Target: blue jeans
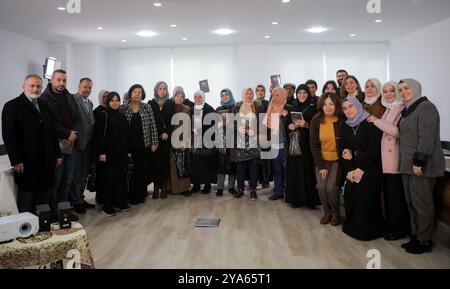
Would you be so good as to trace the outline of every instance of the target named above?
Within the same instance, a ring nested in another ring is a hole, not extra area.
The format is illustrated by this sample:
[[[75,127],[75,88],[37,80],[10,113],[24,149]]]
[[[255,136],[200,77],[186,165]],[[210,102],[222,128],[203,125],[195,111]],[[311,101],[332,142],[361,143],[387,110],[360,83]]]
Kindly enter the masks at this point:
[[[280,149],[278,154],[276,158],[271,160],[272,172],[274,180],[274,184],[275,194],[282,197],[284,196],[284,192],[285,172],[285,149]]]
[[[258,168],[254,161],[255,160],[247,160],[249,161],[239,162],[236,164],[237,176],[238,189],[243,192],[245,188],[245,179],[247,167],[249,168],[250,176],[250,190],[252,191],[256,191],[258,176]]]
[[[51,192],[50,200],[50,204],[52,212],[55,216],[57,213],[57,204],[60,202],[68,202],[69,200],[70,191],[74,173],[76,160],[76,152],[77,151],[73,150],[72,154],[62,154],[63,161],[61,165],[55,169],[55,183],[53,188]]]

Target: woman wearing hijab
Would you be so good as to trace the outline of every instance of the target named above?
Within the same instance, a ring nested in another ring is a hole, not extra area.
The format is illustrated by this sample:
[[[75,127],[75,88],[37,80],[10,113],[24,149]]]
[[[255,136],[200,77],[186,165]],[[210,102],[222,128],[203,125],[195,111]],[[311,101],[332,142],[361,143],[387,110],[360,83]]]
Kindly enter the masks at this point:
[[[300,84],[296,90],[296,98],[293,102],[292,112],[298,112],[302,114],[302,119],[288,125],[289,135],[289,146],[286,165],[286,202],[290,204],[292,208],[305,207],[311,209],[315,209],[317,205],[320,205],[320,201],[316,187],[316,182],[314,164],[313,158],[310,146],[310,140],[309,125],[313,117],[317,112],[317,101],[311,94],[309,88],[306,84]],[[300,147],[299,154],[292,155],[293,145]]]
[[[382,86],[382,96],[381,103],[386,109],[381,119],[378,118],[373,115],[369,116],[368,122],[372,123],[383,132],[381,143],[381,151],[383,174],[383,187],[386,230],[384,238],[389,241],[393,241],[406,237],[410,230],[410,223],[409,214],[405,198],[401,175],[398,169],[399,155],[399,133],[397,125],[401,117],[401,113],[405,107],[398,93],[398,84],[394,82],[388,82]]]
[[[233,151],[233,155],[232,159],[236,162],[238,188],[238,192],[234,196],[234,198],[239,199],[244,195],[246,171],[249,170],[250,176],[250,200],[257,200],[256,188],[258,179],[258,170],[257,166],[260,155],[260,150],[258,140],[258,116],[263,110],[262,104],[254,101],[254,90],[248,87],[242,91],[242,101],[238,102],[232,111],[239,119],[236,124],[236,136],[237,144]]]
[[[189,193],[191,181],[188,172],[189,174],[189,157],[188,142],[186,136],[182,136],[186,139],[181,139],[183,144],[183,148],[178,149],[172,148],[170,162],[170,184],[169,188],[172,194],[179,193],[187,194]],[[188,106],[183,104],[185,100],[185,96],[184,89],[178,85],[174,90],[172,98],[175,104],[175,114],[183,113],[189,116],[190,110]],[[172,131],[182,126],[183,122],[178,125],[172,126]]]
[[[343,100],[347,98],[347,96],[352,96],[356,98],[361,102],[365,99],[365,95],[362,91],[360,84],[358,80],[355,76],[351,75],[348,75],[343,79],[340,93],[342,101]]]
[[[333,226],[340,225],[340,198],[339,189],[341,181],[342,169],[339,152],[342,128],[345,120],[341,113],[342,107],[339,97],[334,93],[324,93],[320,98],[318,102],[319,113],[315,115],[311,121],[310,136],[310,143],[316,169],[316,173],[317,187],[323,208],[324,214],[320,221],[321,224],[325,225],[329,223]]]
[[[382,237],[384,232],[383,225],[381,201],[381,185],[382,173],[380,153],[381,131],[371,123],[366,120],[369,115],[363,108],[359,100],[352,96],[347,96],[343,102],[343,111],[347,119],[342,130],[342,159],[344,167],[344,173],[347,180],[345,185],[344,194],[345,214],[346,218],[343,227],[343,232],[352,237],[359,240],[368,241]]]
[[[146,96],[145,91],[142,85],[136,84],[129,89],[129,94],[131,98],[131,102],[125,113],[128,122],[129,134],[129,145],[131,153],[131,157],[133,166],[132,183],[130,194],[130,200],[131,204],[144,203],[147,196],[147,188],[151,180],[151,168],[154,163],[150,163],[152,155],[158,148],[159,143],[157,125],[152,109],[148,104],[142,102]]]
[[[432,251],[432,234],[434,229],[435,217],[433,194],[436,178],[443,176],[445,169],[445,162],[440,137],[440,119],[438,110],[427,98],[422,96],[421,84],[413,79],[402,79],[399,84],[399,93],[405,104],[406,108],[402,113],[402,117],[399,122],[399,140],[400,156],[399,169],[402,176],[406,199],[410,214],[412,235],[410,241],[401,245],[408,253],[419,254]]]
[[[171,134],[172,130],[171,119],[175,112],[175,103],[169,98],[168,85],[164,82],[160,81],[156,83],[154,90],[154,98],[149,103],[153,111],[158,128],[159,142],[159,148],[153,155],[153,160],[154,168],[153,172],[154,176],[154,186],[153,199],[158,199],[159,197],[163,199],[167,198],[167,193],[170,177],[170,164]]]
[[[271,94],[272,98],[268,108],[266,116],[263,122],[266,127],[270,129],[269,136],[275,135],[277,139],[273,139],[266,137],[268,141],[270,141],[272,151],[276,151],[276,157],[271,160],[271,165],[274,181],[274,193],[268,200],[274,200],[283,199],[285,194],[285,187],[284,189],[285,181],[285,152],[288,146],[287,135],[287,127],[291,122],[290,112],[291,106],[287,104],[287,93],[285,89],[278,86],[277,88],[273,89]]]
[[[204,125],[204,119],[208,113],[215,113],[213,108],[209,104],[205,103],[205,96],[204,92],[199,90],[200,91],[195,92],[194,97],[195,106],[190,109],[190,113],[192,124],[192,139],[194,143],[191,150],[191,181],[194,186],[187,195],[188,196],[201,190],[200,185],[205,184],[201,194],[209,194],[211,191],[211,183],[216,183],[217,181],[216,157],[213,149],[206,148],[203,142],[203,137],[207,130],[213,126],[211,125]],[[199,145],[202,147],[197,147]]]
[[[97,122],[100,116],[106,108],[106,98],[109,92],[106,90],[101,90],[98,96],[99,104],[93,111],[95,121]],[[90,176],[89,178],[93,175],[95,175],[95,183],[94,187],[96,187],[101,177],[101,172],[96,169],[97,167],[97,161],[94,157],[91,168]],[[95,197],[96,203],[100,204],[104,203],[103,202],[101,195],[101,191],[100,193],[97,188],[93,188],[91,189],[96,190],[96,195]]]
[[[226,88],[221,91],[221,101],[220,104],[222,105],[215,110],[221,115],[223,120],[222,127],[222,143],[223,147],[218,148],[217,159],[217,191],[216,195],[219,197],[223,197],[224,184],[226,175],[228,175],[228,190],[230,194],[235,195],[236,193],[235,189],[236,175],[236,164],[231,161],[231,149],[226,149],[226,128],[227,124],[226,119],[226,114],[231,113],[233,108],[235,105],[235,100],[232,93],[230,89]]]
[[[266,159],[261,159],[259,160],[258,171],[259,181],[261,184],[263,189],[264,188],[268,188],[270,185],[271,173],[271,169],[270,160]],[[256,101],[259,101],[263,107],[263,112],[266,113],[268,109],[269,105],[269,100],[268,102],[265,98],[266,94],[266,89],[264,85],[260,84],[256,87],[255,91],[256,95]],[[263,149],[263,148],[260,150],[264,151],[271,150],[269,149]]]
[[[382,93],[381,84],[378,79],[373,78],[366,81],[365,87],[365,96],[363,104],[363,108],[372,116],[376,117],[378,119],[382,117],[386,109],[382,104],[382,96],[381,98]]]
[[[120,211],[124,212],[129,210],[125,176],[129,155],[127,132],[128,126],[125,116],[119,112],[120,102],[120,95],[116,92],[109,92],[105,100],[106,108],[102,113],[99,113],[98,119],[95,124],[94,145],[95,151],[95,155],[99,163],[97,169],[100,173],[100,177],[98,185],[98,190],[102,196],[103,204],[102,213],[107,216],[114,216],[115,212],[114,207],[118,207]]]

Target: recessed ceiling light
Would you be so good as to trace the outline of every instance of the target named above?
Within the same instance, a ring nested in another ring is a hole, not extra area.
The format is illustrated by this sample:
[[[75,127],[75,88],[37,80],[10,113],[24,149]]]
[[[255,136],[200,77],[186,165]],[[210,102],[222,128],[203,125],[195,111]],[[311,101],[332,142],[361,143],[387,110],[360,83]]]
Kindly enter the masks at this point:
[[[105,28],[101,27],[97,27],[97,30],[103,30]]]
[[[174,28],[178,26],[176,24],[172,24],[171,23],[170,27]]]
[[[218,29],[212,32],[219,35],[228,35],[234,33],[234,31],[228,28],[222,28]]]
[[[61,11],[65,11],[67,9],[64,7],[58,7],[57,10]]]
[[[328,30],[328,29],[321,27],[313,27],[306,30],[307,31],[311,33],[322,33]]]
[[[272,21],[272,25],[278,25],[279,23],[275,21],[273,23]]]
[[[282,0],[282,3],[289,3],[291,1],[289,0]]]
[[[158,34],[152,31],[144,30],[145,31],[141,31],[135,34],[142,37],[151,37],[156,35]]]
[[[121,40],[122,43],[126,43],[128,41],[124,39],[125,40]]]
[[[350,34],[350,37],[355,37],[357,35],[355,34]]]
[[[266,39],[270,39],[270,36],[267,35],[263,37]]]
[[[162,4],[157,2],[157,3],[152,4],[156,7],[161,7],[162,5]]]
[[[189,40],[187,39],[189,38],[185,37],[181,39],[184,41]]]
[[[380,19],[376,20],[375,19],[375,23],[381,23],[383,21]]]

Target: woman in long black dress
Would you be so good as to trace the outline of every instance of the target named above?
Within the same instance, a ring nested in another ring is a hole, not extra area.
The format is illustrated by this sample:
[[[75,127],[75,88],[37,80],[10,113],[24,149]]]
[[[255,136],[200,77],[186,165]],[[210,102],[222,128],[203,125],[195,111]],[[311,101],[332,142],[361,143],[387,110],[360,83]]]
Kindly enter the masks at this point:
[[[167,192],[169,183],[170,173],[171,127],[171,119],[175,112],[175,104],[173,100],[169,99],[168,85],[164,82],[160,81],[154,86],[154,98],[148,103],[152,108],[156,121],[158,129],[159,143],[159,147],[153,156],[153,163],[158,166],[154,173],[154,186],[153,199],[159,199],[157,198],[165,199],[167,196]]]
[[[118,207],[121,212],[129,210],[126,185],[126,166],[128,162],[128,148],[127,135],[128,125],[125,116],[119,112],[120,102],[120,95],[116,92],[112,92],[107,95],[105,102],[106,107],[104,111],[99,113],[95,126],[94,143],[95,155],[99,163],[97,168],[99,175],[98,191],[101,192],[103,204],[102,213],[108,216],[112,216],[115,214],[114,207]]]
[[[344,167],[344,172],[347,180],[345,186],[344,194],[345,212],[346,217],[343,227],[343,232],[356,239],[367,241],[382,237],[384,233],[381,203],[381,181],[382,177],[381,156],[381,131],[366,120],[369,115],[363,108],[360,102],[353,96],[347,96],[343,102],[343,111],[347,119],[342,131],[342,155]]]
[[[312,153],[310,147],[309,124],[314,115],[317,113],[317,101],[313,98],[307,85],[303,84],[296,89],[296,94],[297,98],[292,102],[292,112],[300,112],[304,118],[288,125],[289,135],[289,139],[288,143],[290,147],[287,152],[286,175],[286,192],[285,201],[290,204],[292,208],[305,207],[315,209],[317,205],[320,205],[320,201],[316,187],[316,180]],[[297,132],[299,135],[300,155],[293,155],[291,152],[291,146],[295,144],[291,140]]]
[[[194,146],[191,150],[191,183],[194,185],[190,192],[187,196],[189,196],[193,193],[200,191],[200,184],[205,184],[201,194],[209,194],[211,191],[211,183],[217,183],[217,178],[216,159],[214,150],[206,148],[202,140],[205,133],[212,125],[204,125],[203,122],[206,115],[210,113],[215,113],[214,109],[209,104],[205,103],[205,93],[199,90],[194,95],[195,106],[191,108],[190,113],[192,121],[192,133],[193,131],[192,140],[197,140],[201,142],[201,146],[199,147]]]

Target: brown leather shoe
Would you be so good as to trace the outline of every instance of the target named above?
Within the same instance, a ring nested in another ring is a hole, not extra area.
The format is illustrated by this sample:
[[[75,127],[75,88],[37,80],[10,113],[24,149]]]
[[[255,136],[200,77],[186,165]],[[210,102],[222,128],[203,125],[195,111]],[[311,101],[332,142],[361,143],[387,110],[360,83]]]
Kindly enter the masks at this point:
[[[332,216],[328,214],[326,216],[325,214],[322,218],[321,217],[320,224],[324,225],[329,224],[332,219]]]
[[[340,217],[339,215],[333,215],[331,220],[331,224],[332,226],[336,226],[340,225],[341,222]]]

